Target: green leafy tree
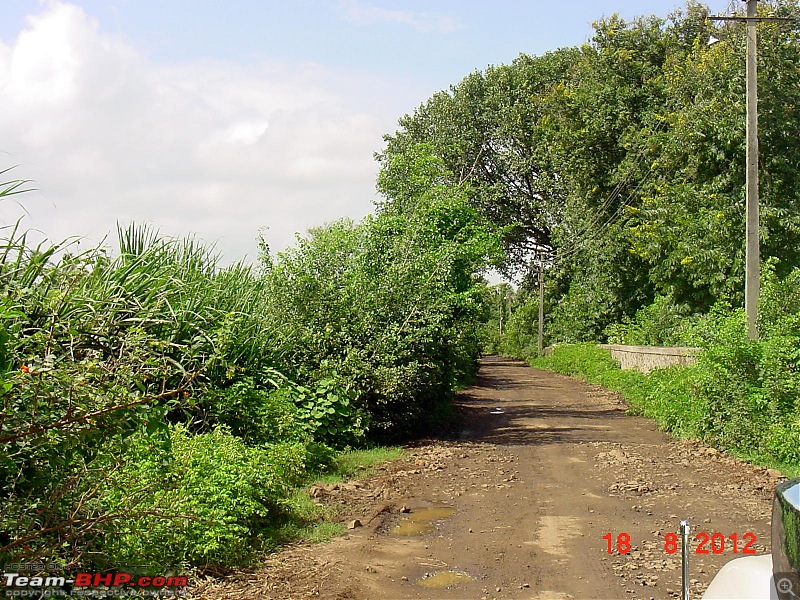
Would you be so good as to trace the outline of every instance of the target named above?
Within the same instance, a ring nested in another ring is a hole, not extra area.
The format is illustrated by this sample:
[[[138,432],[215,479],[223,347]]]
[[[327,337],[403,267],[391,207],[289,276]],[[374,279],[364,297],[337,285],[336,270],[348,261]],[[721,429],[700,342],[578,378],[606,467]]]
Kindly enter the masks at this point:
[[[378,214],[357,224],[345,219],[311,231],[296,247],[276,257],[268,276],[276,321],[282,325],[277,335],[288,365],[294,365],[293,378],[310,387],[332,378],[356,394],[356,405],[369,413],[370,435],[384,439],[408,433],[445,405],[456,385],[474,371],[479,350],[478,323],[484,307],[477,274],[491,256],[497,256],[497,243],[460,188],[451,186],[452,173],[422,145],[413,152],[393,157],[382,174],[381,187],[393,190],[392,198],[380,204]]]

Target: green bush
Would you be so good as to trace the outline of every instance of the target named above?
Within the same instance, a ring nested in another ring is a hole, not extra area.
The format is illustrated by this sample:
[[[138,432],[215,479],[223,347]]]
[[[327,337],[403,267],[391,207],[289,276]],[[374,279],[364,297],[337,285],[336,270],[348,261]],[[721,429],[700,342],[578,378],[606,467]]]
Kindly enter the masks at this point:
[[[582,344],[574,344],[562,345],[555,347],[552,353],[532,361],[533,366],[550,370],[567,375],[582,377],[593,383],[598,383],[602,375],[610,371],[619,371],[619,365],[611,357],[608,351],[604,350],[594,343],[586,343]]]
[[[211,387],[199,396],[199,400],[190,412],[196,420],[194,428],[202,431],[211,429],[220,424],[229,428],[232,434],[255,446],[290,440],[306,440],[311,439],[297,407],[289,395],[281,387],[269,389],[260,388],[258,383],[251,378],[241,378],[224,388]],[[289,385],[279,379],[275,386]]]
[[[759,324],[763,346],[763,357],[761,367],[761,376],[768,401],[771,418],[781,422],[789,421],[789,428],[795,427],[800,416],[800,296],[797,292],[800,287],[800,269],[795,269],[780,280],[775,274],[775,262],[768,263],[762,286],[761,303],[761,312]]]
[[[269,544],[284,513],[283,503],[291,487],[302,482],[306,475],[307,447],[299,442],[281,443],[261,448],[248,447],[225,428],[219,427],[208,433],[190,436],[183,427],[173,427],[168,448],[154,448],[146,436],[137,436],[129,451],[126,463],[109,479],[99,500],[114,518],[106,535],[97,538],[95,551],[100,552],[110,565],[147,565],[163,568],[194,566],[222,566],[244,564],[257,552]]]
[[[637,311],[633,319],[623,319],[623,323],[617,323],[607,326],[604,333],[607,337],[608,343],[619,344],[665,346],[679,346],[686,345],[688,332],[693,315],[689,314],[689,307],[677,305],[671,297],[664,295],[656,297],[652,303],[643,307]]]
[[[500,347],[503,354],[511,356],[523,357],[536,355],[538,348],[538,298],[531,296],[523,297],[522,301],[511,314],[506,324]]]
[[[312,439],[335,448],[356,447],[363,444],[369,420],[367,413],[355,406],[356,393],[348,390],[334,379],[324,379],[311,389],[298,385],[288,386],[277,391],[275,395],[291,400],[295,409],[296,418],[301,427]]]
[[[714,340],[699,357],[694,381],[696,397],[704,399],[707,405],[703,428],[706,436],[727,448],[762,450],[766,441],[767,414],[766,409],[767,402],[760,384],[760,365],[762,357],[762,345],[747,338],[743,311],[737,311],[730,316],[715,319]]]
[[[278,325],[276,340],[287,368],[282,371],[300,386],[296,393],[304,399],[297,404],[305,418],[330,444],[343,445],[329,436],[360,438],[357,429],[367,426],[370,439],[385,441],[416,434],[444,403],[448,403],[456,387],[475,372],[480,349],[478,342],[479,317],[484,314],[483,295],[476,273],[497,248],[497,237],[488,234],[460,188],[449,188],[433,180],[423,193],[387,179],[384,184],[402,186],[404,200],[389,200],[379,206],[378,214],[357,223],[344,219],[313,230],[293,248],[266,261],[265,267],[274,320]],[[321,382],[336,380],[339,391],[319,389]],[[406,192],[421,193],[420,197],[405,196]],[[430,175],[426,170],[418,175],[423,178]]]
[[[282,488],[297,481],[296,473],[326,468],[334,459],[334,449],[363,445],[369,432],[373,438],[408,435],[433,416],[478,364],[477,317],[483,310],[476,273],[498,247],[460,191],[441,185],[426,189],[404,209],[389,202],[359,224],[344,220],[314,231],[296,247],[274,258],[263,245],[260,269],[241,264],[219,269],[214,252],[191,238],[170,239],[147,227],[120,228],[118,253],[99,248],[78,252],[71,243],[33,246],[16,227],[6,229],[0,243],[0,444],[0,562],[48,557],[89,564],[103,556],[95,548],[116,524],[131,521],[105,552],[110,561],[157,560],[164,564],[233,564],[247,552],[237,539],[266,539],[260,532],[282,509]],[[146,444],[169,432],[171,451]]]
[[[665,369],[656,369],[647,374],[647,394],[645,399],[638,407],[639,412],[644,416],[655,419],[661,428],[680,437],[697,438],[702,436],[704,419],[708,411],[708,403],[705,398],[695,393],[694,379],[697,368],[691,367],[676,366]]]

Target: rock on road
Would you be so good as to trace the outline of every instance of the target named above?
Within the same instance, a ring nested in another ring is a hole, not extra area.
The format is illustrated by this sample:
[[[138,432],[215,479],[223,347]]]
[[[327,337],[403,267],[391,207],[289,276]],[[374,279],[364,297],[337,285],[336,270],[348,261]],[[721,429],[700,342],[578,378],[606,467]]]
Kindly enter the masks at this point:
[[[458,396],[453,439],[427,441],[408,448],[406,459],[385,465],[369,480],[338,485],[319,486],[311,492],[321,500],[346,506],[349,533],[326,544],[300,544],[272,556],[258,569],[195,588],[195,597],[219,598],[442,599],[519,598],[544,600],[641,598],[670,599],[680,596],[680,551],[669,553],[668,534],[677,533],[680,519],[690,520],[694,539],[691,557],[692,592],[697,599],[722,564],[741,555],[744,548],[768,553],[771,492],[781,474],[752,466],[696,442],[678,441],[659,431],[652,421],[627,414],[617,394],[558,375],[529,368],[524,363],[498,357],[484,358],[477,382]]]

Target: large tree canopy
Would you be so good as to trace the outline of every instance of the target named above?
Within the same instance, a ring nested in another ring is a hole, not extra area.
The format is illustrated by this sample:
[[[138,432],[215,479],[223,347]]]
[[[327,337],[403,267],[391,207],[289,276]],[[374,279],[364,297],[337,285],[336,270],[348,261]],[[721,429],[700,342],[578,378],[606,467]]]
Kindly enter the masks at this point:
[[[511,63],[472,73],[446,91],[438,93],[403,119],[378,158],[382,166],[379,187],[386,198],[382,205],[400,207],[404,200],[397,169],[409,164],[422,144],[450,175],[449,185],[468,184],[468,199],[490,225],[503,234],[505,256],[500,267],[507,273],[523,273],[539,263],[543,252],[554,258],[548,293],[555,307],[551,319],[556,337],[596,338],[607,325],[635,312],[661,293],[691,311],[703,311],[720,298],[738,302],[742,293],[744,241],[744,26],[736,23],[713,24],[704,5],[692,1],[667,18],[643,17],[628,22],[615,15],[594,23],[595,33],[589,43],[536,56],[521,55]],[[783,270],[800,263],[796,241],[800,220],[798,206],[800,149],[797,145],[800,45],[794,25],[759,23],[763,255],[780,257]],[[796,0],[775,0],[759,4],[764,15],[800,15]],[[710,46],[706,43],[712,33],[723,42]]]

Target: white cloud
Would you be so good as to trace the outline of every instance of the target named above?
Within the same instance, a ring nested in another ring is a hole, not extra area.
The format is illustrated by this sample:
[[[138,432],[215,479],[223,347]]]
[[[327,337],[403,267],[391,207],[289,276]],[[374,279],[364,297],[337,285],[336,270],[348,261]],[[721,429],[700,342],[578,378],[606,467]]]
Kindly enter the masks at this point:
[[[95,242],[114,230],[116,221],[150,221],[172,236],[194,233],[206,241],[216,241],[227,261],[256,253],[255,237],[260,226],[269,226],[268,241],[278,249],[292,242],[295,231],[346,215],[357,217],[371,211],[376,167],[371,154],[381,147],[381,134],[393,127],[397,115],[383,104],[388,84],[310,64],[294,65],[266,61],[251,67],[211,61],[156,65],[117,37],[103,33],[99,24],[74,5],[53,1],[29,19],[27,28],[12,42],[0,43],[0,149],[1,167],[20,164],[11,176],[33,179],[38,191],[18,197],[30,214],[24,224],[42,230],[53,240],[84,234]],[[11,223],[20,211],[12,202],[0,204],[0,222]]]
[[[408,25],[420,32],[452,33],[462,28],[461,22],[452,17],[426,12],[403,10],[394,10],[365,4],[357,0],[342,0],[338,6],[340,13],[347,19],[354,22],[367,25],[378,22],[390,22]]]

